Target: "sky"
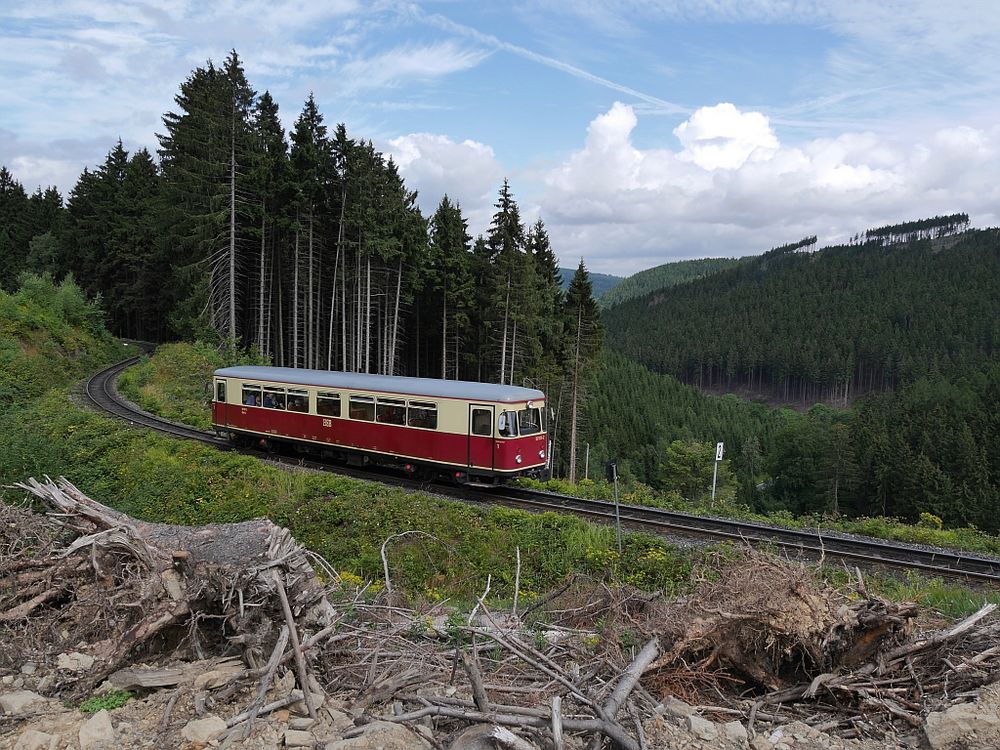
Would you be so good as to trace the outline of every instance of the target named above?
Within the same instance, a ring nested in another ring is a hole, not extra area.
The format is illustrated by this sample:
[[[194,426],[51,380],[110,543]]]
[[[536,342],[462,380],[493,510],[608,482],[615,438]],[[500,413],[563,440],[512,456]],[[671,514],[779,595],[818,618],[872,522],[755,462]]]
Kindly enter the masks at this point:
[[[343,121],[352,137],[368,139],[394,160],[428,216],[446,193],[461,204],[473,235],[487,230],[502,179],[507,178],[526,222],[543,219],[562,264],[620,276],[677,259],[750,255],[815,234],[822,247],[877,225],[964,211],[978,227],[1000,225],[1000,11],[995,0],[514,0],[506,4],[474,1],[242,0],[135,2],[80,0],[0,0],[0,160],[29,191],[54,184],[67,197],[83,168],[98,166],[120,137],[129,151],[144,147],[155,153],[164,113],[176,109],[173,98],[190,71],[237,49],[253,88],[272,92],[288,129],[311,91],[329,126]]]

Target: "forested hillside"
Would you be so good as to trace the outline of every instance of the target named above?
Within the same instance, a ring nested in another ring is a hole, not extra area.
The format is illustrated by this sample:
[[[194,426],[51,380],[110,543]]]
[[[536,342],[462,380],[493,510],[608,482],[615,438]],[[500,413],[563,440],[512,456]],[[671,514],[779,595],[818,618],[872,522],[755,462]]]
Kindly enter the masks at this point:
[[[606,357],[583,435],[603,453],[620,454],[636,477],[655,484],[661,480],[667,446],[674,437],[705,442],[726,441],[740,500],[757,509],[895,516],[916,522],[925,513],[950,525],[972,524],[994,532],[1000,529],[1000,459],[990,448],[1000,440],[1000,362],[996,361],[1000,331],[1000,231],[968,231],[968,217],[960,214],[877,228],[857,236],[850,245],[811,252],[815,238],[779,248],[692,283],[661,290],[603,311],[610,347],[620,354]],[[739,390],[806,406],[824,400],[849,409],[818,405],[803,413],[770,410],[727,396],[719,400],[679,384],[673,376],[702,389]],[[642,372],[629,356],[661,374]]]
[[[888,390],[930,373],[961,373],[981,367],[995,356],[1000,334],[996,305],[1000,295],[1000,232],[986,229],[951,237],[950,247],[929,238],[893,245],[870,239],[863,244],[827,248],[815,253],[772,253],[687,285],[626,302],[605,311],[610,346],[658,372],[673,374],[685,382],[706,388],[735,389],[788,401],[849,403],[858,394]]]
[[[801,416],[786,410],[778,410],[732,396],[722,398],[708,395],[669,376],[658,375],[618,354],[605,353],[595,374],[586,410],[583,436],[591,445],[591,475],[600,475],[602,463],[610,458],[618,458],[622,474],[655,485],[659,484],[659,473],[669,445],[676,440],[710,442],[725,441],[728,459],[739,475],[752,480],[762,471],[762,457],[772,450],[777,433]]]
[[[703,259],[679,261],[665,264],[639,272],[625,279],[599,296],[599,304],[605,308],[645,295],[660,289],[673,286],[706,276],[736,265],[741,260],[730,258],[707,258]]]

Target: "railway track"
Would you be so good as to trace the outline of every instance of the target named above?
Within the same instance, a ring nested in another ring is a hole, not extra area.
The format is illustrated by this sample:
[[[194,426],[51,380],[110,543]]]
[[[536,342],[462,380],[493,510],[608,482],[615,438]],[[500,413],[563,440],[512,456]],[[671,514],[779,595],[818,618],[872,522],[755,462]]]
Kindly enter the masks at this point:
[[[893,567],[987,584],[1000,584],[1000,560],[948,549],[922,547],[822,530],[789,529],[755,522],[704,516],[644,506],[619,505],[621,524],[626,528],[678,538],[737,542],[774,547],[795,555],[816,559],[841,559],[853,565]],[[615,522],[615,506],[606,502],[513,487],[486,489],[437,484],[432,485],[399,475],[389,475],[351,466],[335,465],[313,460],[234,448],[232,444],[212,433],[181,425],[137,409],[118,394],[115,385],[118,375],[140,359],[137,355],[92,375],[84,384],[84,396],[96,407],[130,423],[181,438],[199,441],[226,450],[237,450],[283,465],[336,473],[417,490],[425,490],[459,500],[481,504],[499,503],[532,511],[570,513],[606,524]]]

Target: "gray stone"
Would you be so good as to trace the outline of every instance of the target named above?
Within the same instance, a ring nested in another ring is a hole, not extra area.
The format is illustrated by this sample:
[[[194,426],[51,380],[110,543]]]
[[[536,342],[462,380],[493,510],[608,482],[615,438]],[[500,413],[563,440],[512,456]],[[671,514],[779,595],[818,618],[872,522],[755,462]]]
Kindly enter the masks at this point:
[[[107,710],[103,709],[97,712],[80,727],[79,734],[79,741],[81,750],[95,750],[99,748],[112,745],[115,741],[115,736],[110,716]]]
[[[740,721],[731,721],[721,725],[722,733],[730,740],[736,743],[746,744],[748,740],[748,734],[746,729]]]
[[[196,677],[193,684],[193,688],[197,691],[209,689],[215,689],[224,685],[231,680],[233,676],[232,672],[217,670],[212,670],[201,674]]]
[[[452,740],[448,747],[448,750],[495,750],[496,746],[492,738],[494,727],[492,724],[478,724],[469,727],[463,731]]]
[[[297,701],[287,706],[290,712],[299,716],[308,716],[308,707],[304,699]],[[310,692],[313,708],[318,709],[323,706],[326,696],[322,693]]]
[[[381,721],[374,721],[365,726],[363,734],[353,738],[328,742],[324,750],[374,750],[378,748],[385,750],[431,750],[432,746],[424,740],[406,728],[396,723]]]
[[[8,686],[12,685],[15,679],[13,675],[4,675],[0,680],[0,684],[5,685],[3,686]]]
[[[51,674],[47,674],[39,680],[36,688],[39,693],[47,693],[55,683],[55,675]]]
[[[695,713],[695,709],[684,701],[680,700],[673,696],[668,696],[656,709],[657,713],[664,714],[678,718],[684,718]]]
[[[278,697],[283,697],[288,695],[295,687],[295,676],[290,670],[286,670],[278,678],[273,681],[273,690]]]
[[[289,720],[289,729],[296,730],[308,730],[315,723],[314,719],[307,717],[296,717]]]
[[[286,747],[313,747],[316,741],[315,737],[311,732],[291,729],[287,729],[284,733],[284,743]]]
[[[0,710],[9,715],[16,715],[25,712],[30,708],[46,701],[44,697],[32,691],[18,690],[0,695]]]
[[[994,738],[1000,741],[1000,716],[995,709],[989,709],[972,704],[959,704],[949,707],[945,712],[935,712],[928,715],[924,727],[927,740],[933,750],[950,750],[954,748],[964,748],[997,746],[989,742],[989,738]]]
[[[78,652],[70,652],[57,655],[57,668],[76,672],[87,671],[92,667],[95,661],[94,657],[84,653]]]
[[[770,740],[762,735],[756,735],[750,744],[752,750],[773,750],[773,745]]]
[[[208,715],[203,718],[195,720],[189,721],[181,731],[182,737],[191,742],[202,742],[206,743],[217,738],[227,730],[227,726],[225,721],[219,717],[214,715]]]
[[[36,670],[36,665],[31,662],[27,662],[21,666],[20,671],[23,674],[27,675],[31,675],[35,674]]]
[[[354,727],[354,723],[352,717],[344,711],[336,708],[330,705],[325,705],[323,710],[326,712],[329,718],[329,723],[331,727],[336,733]]]
[[[712,722],[694,714],[687,716],[685,720],[688,731],[700,739],[707,741],[715,740],[718,735],[718,731],[716,725]]]
[[[55,735],[50,734],[32,729],[28,729],[21,734],[14,746],[12,750],[48,750],[53,741],[57,739]]]

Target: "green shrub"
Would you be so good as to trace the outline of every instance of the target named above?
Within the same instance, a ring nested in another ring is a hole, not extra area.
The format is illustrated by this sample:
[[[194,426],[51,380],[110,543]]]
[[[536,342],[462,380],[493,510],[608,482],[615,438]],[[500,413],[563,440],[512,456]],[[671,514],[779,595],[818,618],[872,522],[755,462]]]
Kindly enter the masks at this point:
[[[0,290],[0,412],[43,393],[50,388],[66,385],[115,360],[124,358],[126,350],[104,329],[103,315],[97,303],[88,301],[69,276],[57,285],[49,277],[26,274],[21,277],[21,289],[12,295]]]
[[[106,694],[92,697],[80,704],[79,710],[84,713],[95,713],[101,710],[113,710],[123,706],[135,695],[129,691],[115,691]]]

